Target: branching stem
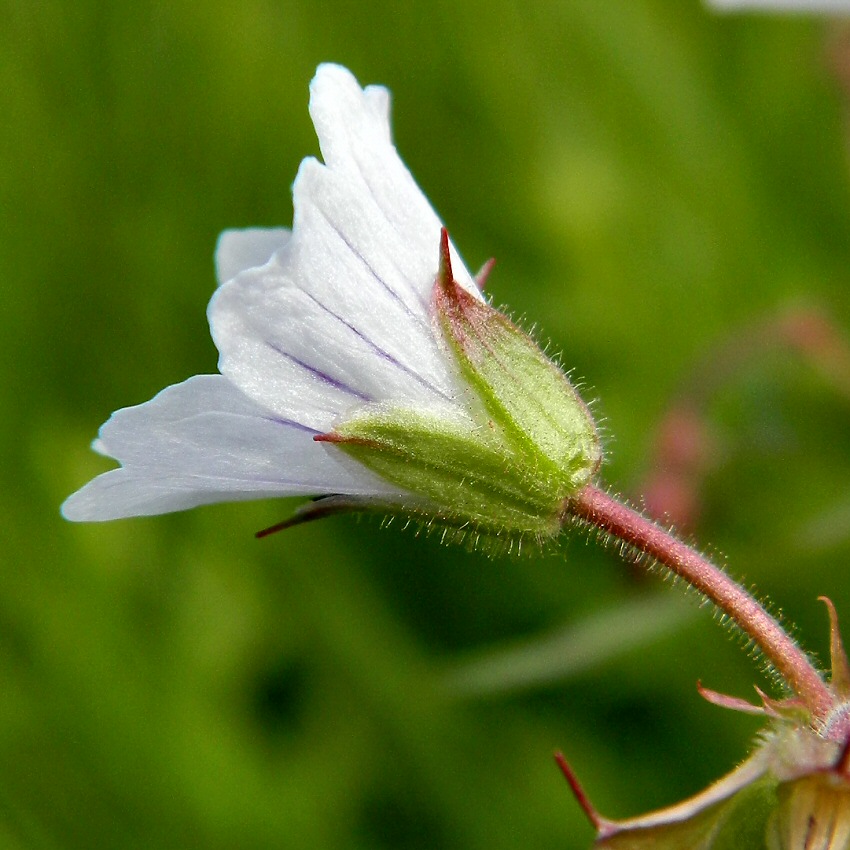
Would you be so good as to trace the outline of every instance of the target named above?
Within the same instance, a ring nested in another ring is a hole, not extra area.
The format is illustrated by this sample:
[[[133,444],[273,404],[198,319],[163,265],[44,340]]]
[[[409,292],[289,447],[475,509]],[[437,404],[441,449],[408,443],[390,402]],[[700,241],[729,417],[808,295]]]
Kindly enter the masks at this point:
[[[710,600],[756,643],[769,661],[790,687],[806,703],[814,721],[822,721],[835,701],[829,688],[808,657],[781,626],[749,592],[695,550],[680,541],[660,527],[598,488],[588,484],[567,506],[568,514],[611,535],[636,550],[647,555],[666,567]]]

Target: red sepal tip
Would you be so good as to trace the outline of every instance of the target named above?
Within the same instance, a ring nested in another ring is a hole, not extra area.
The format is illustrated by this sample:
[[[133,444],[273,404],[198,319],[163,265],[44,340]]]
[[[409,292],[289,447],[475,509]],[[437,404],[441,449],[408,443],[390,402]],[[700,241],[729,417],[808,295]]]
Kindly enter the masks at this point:
[[[448,233],[446,228],[442,226],[440,240],[440,259],[438,275],[438,280],[444,287],[453,281],[453,274],[451,262]]]
[[[569,785],[573,795],[593,827],[601,834],[612,823],[599,814],[592,804],[574,772],[562,752],[556,751],[554,757],[557,764]]]
[[[345,438],[342,437],[331,432],[327,433],[313,435],[313,441],[318,442],[340,443],[345,442]]]

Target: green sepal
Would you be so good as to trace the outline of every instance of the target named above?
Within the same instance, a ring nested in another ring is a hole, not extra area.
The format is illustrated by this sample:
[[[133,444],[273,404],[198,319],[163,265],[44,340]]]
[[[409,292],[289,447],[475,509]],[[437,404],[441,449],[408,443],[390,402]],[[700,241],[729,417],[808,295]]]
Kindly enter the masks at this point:
[[[445,340],[457,359],[464,376],[480,397],[489,415],[511,443],[518,454],[542,476],[551,478],[566,496],[574,494],[588,483],[601,462],[601,449],[595,424],[587,407],[561,369],[548,358],[534,341],[503,314],[464,289],[453,279],[447,237],[444,229],[441,244],[441,262],[434,294],[435,309]]]
[[[561,493],[548,480],[532,478],[496,430],[486,433],[472,421],[449,411],[443,416],[409,409],[367,406],[340,424],[321,440],[334,443],[385,479],[394,483],[411,495],[401,501],[404,511],[460,527],[467,524],[486,531],[525,534],[541,537],[557,534],[560,528]]]
[[[459,529],[471,529],[495,537],[544,539],[559,534],[566,502],[587,484],[601,461],[599,439],[589,411],[560,369],[551,362],[531,339],[497,311],[457,284],[452,277],[447,234],[442,230],[439,268],[433,295],[434,322],[465,386],[450,405],[416,408],[377,403],[364,405],[336,424],[332,432],[313,438],[333,443],[402,491],[389,512],[411,515]]]
[[[576,782],[572,785],[577,798],[597,830],[596,849],[601,850],[771,850],[850,850],[850,746],[843,734],[836,739],[824,737],[807,724],[777,717],[772,726],[761,734],[761,743],[751,757],[735,770],[702,792],[676,805],[628,820],[617,821],[604,818],[595,811]]]
[[[674,810],[669,810],[669,820],[664,820],[665,811],[658,812],[659,822],[650,826],[629,826],[593,845],[600,850],[766,850],[765,838],[769,823],[777,805],[777,781],[769,776],[765,776],[726,799],[681,820],[676,819]]]

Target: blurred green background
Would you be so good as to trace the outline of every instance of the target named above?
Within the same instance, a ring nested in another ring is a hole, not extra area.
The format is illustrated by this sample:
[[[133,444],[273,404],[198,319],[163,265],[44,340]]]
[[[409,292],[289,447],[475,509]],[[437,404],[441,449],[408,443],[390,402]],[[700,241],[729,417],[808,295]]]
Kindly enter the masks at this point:
[[[834,20],[713,16],[697,2],[436,0],[427,3],[236,0],[115,3],[104,0],[0,0],[0,552],[0,846],[12,848],[426,848],[430,850],[588,847],[592,834],[551,761],[554,748],[564,747],[597,805],[610,817],[633,815],[693,793],[743,759],[758,722],[704,704],[694,682],[746,697],[766,679],[704,609],[670,607],[677,594],[578,536],[540,557],[487,559],[374,521],[336,518],[257,542],[251,534],[289,514],[296,502],[222,505],[166,517],[78,527],[59,519],[59,502],[108,464],[87,447],[107,414],[217,364],[203,311],[213,288],[212,249],[222,228],[291,223],[290,185],[301,157],[318,151],[306,109],[308,83],[319,61],[337,61],[392,90],[397,146],[473,268],[496,255],[489,291],[540,332],[588,387],[606,431],[606,481],[637,500],[650,467],[658,424],[688,374],[771,317],[815,305],[840,329],[850,329],[850,186],[848,179],[846,36]],[[850,623],[850,403],[835,384],[792,351],[767,347],[733,368],[706,408],[715,442],[694,537],[764,591],[822,657],[827,645],[825,614],[815,596],[829,594]],[[515,643],[529,644],[547,682],[517,687],[517,663],[501,652]],[[552,653],[546,635],[587,622],[596,629]],[[471,658],[496,664],[485,687],[469,692]]]

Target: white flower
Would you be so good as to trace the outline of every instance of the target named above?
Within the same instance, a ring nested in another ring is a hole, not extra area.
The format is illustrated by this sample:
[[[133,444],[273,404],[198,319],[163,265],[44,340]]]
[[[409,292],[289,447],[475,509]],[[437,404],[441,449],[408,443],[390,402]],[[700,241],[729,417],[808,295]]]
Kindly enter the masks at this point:
[[[318,516],[333,509],[366,507],[436,519],[456,528],[542,537],[558,534],[564,501],[588,481],[600,461],[598,438],[587,409],[561,371],[517,327],[485,302],[430,206],[401,161],[391,141],[388,92],[379,86],[361,89],[351,74],[340,66],[321,65],[311,85],[310,108],[325,164],[305,158],[294,181],[294,229],[230,231],[220,237],[216,258],[220,285],[207,310],[222,374],[198,376],[166,389],[146,404],[118,411],[103,427],[93,447],[123,465],[96,478],[64,502],[63,514],[71,520],[103,520],[180,510],[217,501],[296,495],[336,497],[300,515]]]
[[[93,448],[119,461],[123,467],[102,474],[67,499],[61,509],[66,519],[92,521],[177,511],[212,502],[297,495],[352,494],[398,500],[403,493],[333,446],[312,441],[351,409],[375,400],[430,408],[450,406],[461,392],[453,365],[435,335],[428,309],[439,262],[440,221],[399,157],[391,139],[388,90],[373,85],[362,89],[346,68],[322,64],[310,86],[310,109],[325,164],[305,158],[294,181],[294,229],[227,231],[220,238],[215,258],[220,285],[208,308],[211,331],[220,353],[220,375],[201,375],[167,388],[147,403],[117,411],[102,428]],[[454,278],[472,294],[479,291],[458,256],[453,253]]]

